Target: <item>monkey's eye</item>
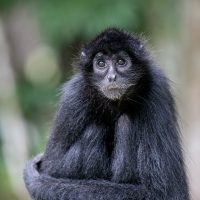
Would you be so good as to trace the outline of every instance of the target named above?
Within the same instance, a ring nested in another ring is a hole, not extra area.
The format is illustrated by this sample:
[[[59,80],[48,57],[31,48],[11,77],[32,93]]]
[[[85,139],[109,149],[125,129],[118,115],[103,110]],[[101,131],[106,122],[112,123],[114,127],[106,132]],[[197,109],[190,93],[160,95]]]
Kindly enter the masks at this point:
[[[125,66],[126,65],[126,61],[122,58],[121,58],[117,60],[117,64],[120,66]]]
[[[97,63],[98,67],[100,68],[104,68],[105,66],[105,61],[103,60],[99,60]]]

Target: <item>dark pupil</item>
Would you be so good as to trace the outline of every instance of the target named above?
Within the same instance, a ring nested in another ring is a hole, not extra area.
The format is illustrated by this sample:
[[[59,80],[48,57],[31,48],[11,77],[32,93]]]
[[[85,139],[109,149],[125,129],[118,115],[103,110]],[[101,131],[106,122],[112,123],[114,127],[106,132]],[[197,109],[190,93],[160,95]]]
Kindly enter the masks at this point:
[[[119,65],[124,65],[125,64],[125,60],[123,59],[119,59],[118,62]]]
[[[98,66],[103,67],[105,66],[105,62],[103,61],[99,61],[98,64]]]

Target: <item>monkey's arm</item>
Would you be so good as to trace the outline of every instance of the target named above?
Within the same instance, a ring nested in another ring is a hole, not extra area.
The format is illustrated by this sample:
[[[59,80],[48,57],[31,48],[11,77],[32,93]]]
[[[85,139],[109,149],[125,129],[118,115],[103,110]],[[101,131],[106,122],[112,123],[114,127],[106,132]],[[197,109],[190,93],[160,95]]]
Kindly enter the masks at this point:
[[[115,131],[115,147],[113,155],[112,170],[113,174],[112,181],[117,182],[124,182],[122,183],[134,182],[139,181],[139,179],[137,171],[137,143],[140,141],[136,141],[136,134],[134,131],[133,120],[131,120],[129,116],[124,114],[119,117],[119,118],[116,124]]]
[[[50,176],[39,172],[38,168],[42,161],[42,155],[39,155],[32,160],[28,162],[24,171],[24,177],[27,188],[33,199],[38,200],[102,200],[100,199],[109,200],[113,199],[118,200],[145,200],[145,189],[140,185],[123,184],[119,184],[112,182],[106,181],[101,179],[97,180],[86,180],[64,179],[60,179],[54,178]]]
[[[65,161],[65,155],[71,145],[75,143],[80,137],[80,135],[83,131],[89,119],[88,111],[89,109],[89,101],[84,98],[84,94],[82,94],[85,86],[81,75],[77,75],[68,82],[68,83],[64,85],[62,92],[63,93],[61,99],[59,107],[55,117],[54,123],[44,154],[43,164],[42,162],[41,167],[41,171],[47,174],[52,175],[58,177],[62,175],[61,177],[63,177],[65,173],[63,168]]]

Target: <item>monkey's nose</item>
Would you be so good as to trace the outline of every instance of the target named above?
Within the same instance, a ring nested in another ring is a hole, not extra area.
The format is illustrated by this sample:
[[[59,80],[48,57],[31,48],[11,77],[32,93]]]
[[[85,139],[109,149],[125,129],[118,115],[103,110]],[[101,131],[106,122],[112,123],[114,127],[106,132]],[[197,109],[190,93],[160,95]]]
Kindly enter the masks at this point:
[[[116,74],[111,74],[109,75],[108,76],[108,80],[109,82],[113,82],[116,81]]]

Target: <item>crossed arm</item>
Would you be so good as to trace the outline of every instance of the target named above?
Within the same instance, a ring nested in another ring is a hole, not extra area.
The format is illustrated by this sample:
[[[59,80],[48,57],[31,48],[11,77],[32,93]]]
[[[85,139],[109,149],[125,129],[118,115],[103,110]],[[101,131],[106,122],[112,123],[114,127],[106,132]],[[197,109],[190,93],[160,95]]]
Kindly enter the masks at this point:
[[[32,198],[36,200],[96,200],[101,200],[99,199],[108,200],[112,199],[119,200],[144,200],[145,190],[142,186],[138,185],[124,184],[120,184],[100,179],[98,180],[88,180],[86,179],[82,180],[55,178],[45,174],[39,172],[38,169],[39,166],[42,161],[43,155],[38,155],[33,159],[28,162],[24,171],[24,179],[28,190]]]

